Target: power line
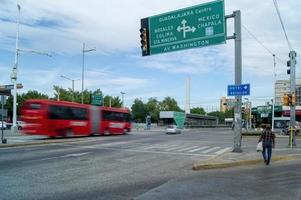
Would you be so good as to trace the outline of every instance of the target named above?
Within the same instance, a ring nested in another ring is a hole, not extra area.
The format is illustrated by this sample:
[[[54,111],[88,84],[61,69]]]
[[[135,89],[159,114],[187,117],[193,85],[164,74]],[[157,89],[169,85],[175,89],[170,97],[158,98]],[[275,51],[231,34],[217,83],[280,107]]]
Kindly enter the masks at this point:
[[[286,39],[289,47],[289,50],[292,50],[292,47],[287,35],[284,25],[283,21],[282,20],[281,16],[277,2],[277,0],[273,0],[275,8],[276,8],[276,11],[281,24],[281,26],[284,32],[285,36]]]
[[[256,42],[262,46],[265,50],[273,56],[274,54],[275,56],[275,58],[284,65],[286,66],[286,63],[277,56],[268,48],[253,34],[246,26],[242,24],[242,26],[247,32],[250,36],[254,38]]]

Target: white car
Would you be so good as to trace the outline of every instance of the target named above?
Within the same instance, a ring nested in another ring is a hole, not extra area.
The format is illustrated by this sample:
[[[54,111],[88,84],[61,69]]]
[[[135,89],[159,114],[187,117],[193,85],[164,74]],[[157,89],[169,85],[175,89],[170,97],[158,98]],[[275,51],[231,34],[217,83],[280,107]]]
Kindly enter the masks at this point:
[[[175,125],[168,125],[166,130],[166,134],[180,134],[181,133],[181,129],[180,129]]]
[[[2,121],[0,121],[0,131],[2,129],[4,129],[2,130],[7,129],[7,125],[6,122],[3,122],[3,127],[2,125]]]
[[[17,121],[17,124],[18,130],[22,130],[24,127],[25,126],[25,122],[21,121]]]

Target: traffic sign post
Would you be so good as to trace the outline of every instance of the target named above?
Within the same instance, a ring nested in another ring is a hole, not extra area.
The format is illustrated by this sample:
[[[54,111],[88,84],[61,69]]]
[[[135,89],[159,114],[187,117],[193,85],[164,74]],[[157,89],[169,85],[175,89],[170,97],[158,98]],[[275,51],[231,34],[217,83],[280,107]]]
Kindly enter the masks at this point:
[[[224,0],[215,1],[162,14],[142,19],[140,32],[141,42],[142,56],[146,56],[155,54],[171,52],[174,51],[220,44],[224,43],[229,39],[235,39],[235,85],[240,85],[242,82],[242,62],[241,27],[241,14],[239,10],[235,11],[230,15],[225,16]],[[242,120],[241,111],[241,105],[242,99],[240,95],[235,95],[235,100],[236,104],[234,108],[235,117],[234,142],[233,152],[242,152],[241,145]],[[234,18],[234,33],[231,37],[226,35],[226,20],[229,18]]]
[[[100,94],[95,94],[93,95],[92,96],[92,100],[91,104],[94,105],[101,106],[102,104],[102,95]]]
[[[212,45],[222,44],[226,42],[226,34],[224,4],[224,0],[220,0],[211,2],[162,14],[142,19],[141,22],[141,30],[146,30],[147,36],[147,42],[143,42],[143,44],[148,44],[148,52],[145,54],[145,47],[142,51],[143,55],[149,55],[169,52]]]

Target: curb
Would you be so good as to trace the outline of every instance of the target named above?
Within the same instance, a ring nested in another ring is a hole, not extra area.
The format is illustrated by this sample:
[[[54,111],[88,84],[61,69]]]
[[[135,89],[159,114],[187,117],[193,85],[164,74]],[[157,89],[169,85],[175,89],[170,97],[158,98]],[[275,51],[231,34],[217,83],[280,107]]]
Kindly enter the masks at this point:
[[[263,160],[261,159],[256,159],[252,160],[247,160],[230,162],[218,163],[213,163],[197,164],[193,164],[192,169],[193,170],[197,171],[198,170],[220,169],[225,168],[235,167],[242,166],[254,165],[258,164],[263,163]],[[299,154],[295,155],[277,156],[276,156],[271,159],[275,162],[280,161],[297,160],[301,160],[301,155]]]

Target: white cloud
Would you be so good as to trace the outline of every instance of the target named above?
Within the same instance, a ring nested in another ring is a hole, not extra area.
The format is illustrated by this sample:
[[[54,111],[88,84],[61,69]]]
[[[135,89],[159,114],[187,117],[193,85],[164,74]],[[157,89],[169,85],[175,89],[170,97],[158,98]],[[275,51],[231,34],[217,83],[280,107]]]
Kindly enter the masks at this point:
[[[102,55],[109,55],[122,52],[133,64],[142,68],[153,69],[171,74],[208,74],[220,70],[233,77],[234,65],[234,40],[229,40],[226,45],[178,52],[143,58],[137,56],[137,52],[140,53],[139,34],[140,19],[149,16],[205,2],[208,1],[189,0],[185,1],[175,0],[160,1],[135,0],[122,1],[116,0],[105,1],[88,0],[84,1],[78,0],[62,0],[58,1],[48,0],[20,0],[21,8],[20,47],[53,52],[63,55],[80,55],[82,43],[86,42],[88,46],[98,48],[93,54]],[[279,57],[284,63],[288,58],[288,48],[272,1],[226,0],[226,15],[235,10],[242,10],[242,22],[259,40]],[[243,77],[248,77],[246,81],[251,82],[255,85],[259,82],[265,86],[260,90],[256,88],[258,94],[272,94],[270,86],[273,78],[273,57],[257,43],[246,31],[242,28],[243,62]],[[106,87],[109,93],[112,89],[116,94],[123,88],[132,91],[137,91],[136,96],[147,94],[156,94],[156,96],[164,96],[164,88],[160,95],[155,91],[157,87],[147,93],[143,91],[145,86],[151,87],[152,80],[133,76],[118,78],[118,74],[111,74],[109,69],[98,73],[86,71],[85,86]],[[278,1],[279,6],[288,35],[293,46],[297,52],[301,52],[301,40],[299,39],[301,30],[301,0],[288,0],[286,1]],[[14,51],[16,26],[15,22],[17,14],[16,1],[2,0],[0,8],[0,49]],[[54,70],[38,71],[31,69],[22,72],[35,78],[23,80],[31,82],[32,86],[49,91],[53,84],[59,83],[69,85],[64,81],[57,78],[63,73],[69,73],[58,67]],[[286,66],[277,60],[276,72],[279,76],[286,78]],[[228,34],[233,33],[233,20],[228,21]],[[75,86],[80,89],[80,80]],[[299,55],[297,62],[301,62]],[[47,77],[40,76],[46,73]],[[3,66],[8,64],[2,62]],[[80,77],[79,73],[75,74]]]

